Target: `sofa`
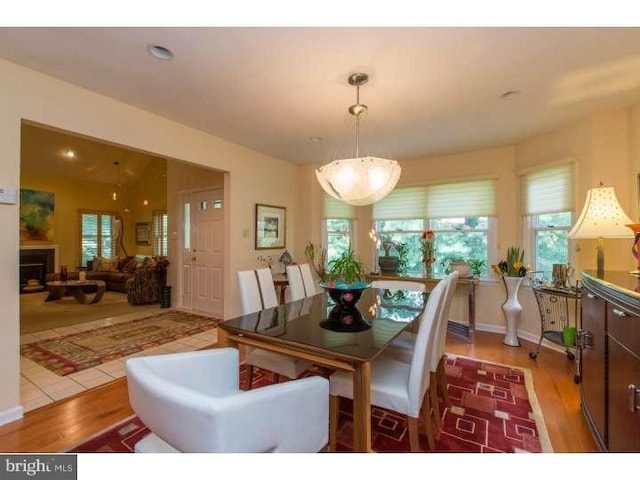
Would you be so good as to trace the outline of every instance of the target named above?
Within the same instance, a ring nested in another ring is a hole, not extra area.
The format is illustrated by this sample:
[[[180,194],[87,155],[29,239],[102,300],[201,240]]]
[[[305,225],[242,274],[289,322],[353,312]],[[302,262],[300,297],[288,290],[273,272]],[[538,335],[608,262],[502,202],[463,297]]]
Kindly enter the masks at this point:
[[[111,258],[97,257],[87,263],[86,274],[86,280],[103,280],[106,285],[106,290],[127,293],[129,303],[134,304],[159,303],[159,288],[163,278],[166,282],[166,269],[169,263],[166,257],[125,256]],[[48,281],[60,280],[60,273],[51,273],[46,276]],[[68,280],[78,280],[79,272],[68,272]]]

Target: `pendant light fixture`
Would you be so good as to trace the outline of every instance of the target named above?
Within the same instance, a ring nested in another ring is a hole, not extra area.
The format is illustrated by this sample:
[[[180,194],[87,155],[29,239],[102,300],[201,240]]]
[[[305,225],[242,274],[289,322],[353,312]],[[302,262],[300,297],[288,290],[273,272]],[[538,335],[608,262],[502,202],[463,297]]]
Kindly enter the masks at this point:
[[[116,170],[116,183],[112,192],[111,196],[113,201],[118,201],[119,196],[118,191],[120,187],[120,174],[119,163],[118,161],[114,161],[114,165]]]
[[[360,115],[366,113],[369,107],[360,103],[359,92],[360,86],[368,82],[369,76],[365,73],[354,73],[348,77],[349,84],[356,86],[356,104],[349,106],[349,113],[356,117],[356,154],[355,158],[335,160],[328,164],[316,170],[316,177],[323,189],[330,195],[349,204],[358,206],[371,204],[376,202],[384,197],[393,190],[400,177],[401,169],[398,163],[394,160],[368,156],[360,157],[359,144]]]

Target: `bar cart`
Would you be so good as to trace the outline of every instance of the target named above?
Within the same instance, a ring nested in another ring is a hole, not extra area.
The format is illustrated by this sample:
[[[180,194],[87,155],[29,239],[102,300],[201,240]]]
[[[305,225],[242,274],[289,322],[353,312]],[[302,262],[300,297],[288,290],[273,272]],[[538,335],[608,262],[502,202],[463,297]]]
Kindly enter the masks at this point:
[[[579,285],[572,287],[556,286],[531,278],[531,286],[539,308],[541,324],[541,336],[536,348],[529,353],[530,358],[536,359],[539,353],[541,344],[544,339],[563,346],[568,359],[576,362],[576,372],[573,377],[574,383],[579,384],[581,380],[580,348],[577,344],[576,340],[580,319],[580,299],[581,295]]]

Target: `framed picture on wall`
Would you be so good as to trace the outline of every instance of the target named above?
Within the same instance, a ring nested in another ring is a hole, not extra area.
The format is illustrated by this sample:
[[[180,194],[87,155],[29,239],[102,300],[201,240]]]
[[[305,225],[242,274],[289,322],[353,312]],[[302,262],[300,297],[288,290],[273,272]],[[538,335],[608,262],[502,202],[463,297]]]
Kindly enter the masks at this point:
[[[286,208],[282,207],[260,204],[256,204],[256,222],[255,245],[255,249],[272,249],[285,248],[286,230]]]
[[[150,233],[150,222],[136,222],[135,237],[136,241],[136,245],[147,246],[151,244]]]

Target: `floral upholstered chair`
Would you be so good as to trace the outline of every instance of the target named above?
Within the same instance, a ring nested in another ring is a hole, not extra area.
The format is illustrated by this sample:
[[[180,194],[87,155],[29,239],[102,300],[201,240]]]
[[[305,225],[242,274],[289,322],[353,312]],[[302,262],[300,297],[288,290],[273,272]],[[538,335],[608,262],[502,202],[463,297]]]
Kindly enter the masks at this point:
[[[132,305],[160,303],[160,290],[162,286],[166,285],[166,270],[169,263],[166,257],[155,257],[146,259],[142,265],[133,272],[133,276],[127,280],[126,286],[128,302]]]

